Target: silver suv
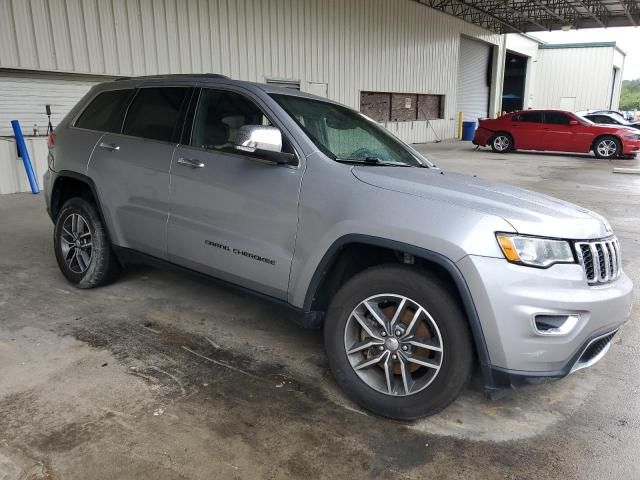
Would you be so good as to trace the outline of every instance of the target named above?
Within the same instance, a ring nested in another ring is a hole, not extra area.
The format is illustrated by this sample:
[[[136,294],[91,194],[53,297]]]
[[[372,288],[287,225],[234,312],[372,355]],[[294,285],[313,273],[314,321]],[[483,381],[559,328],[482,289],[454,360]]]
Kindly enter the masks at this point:
[[[94,87],[60,124],[50,139],[49,171],[46,175],[47,209],[54,223],[55,256],[65,277],[79,288],[97,287],[113,280],[125,263],[137,261],[172,264],[215,277],[290,306],[306,327],[323,327],[327,356],[336,381],[355,402],[378,414],[405,420],[436,413],[456,398],[478,364],[487,393],[511,385],[561,377],[598,361],[607,351],[613,336],[630,314],[632,283],[622,270],[620,246],[607,221],[595,213],[550,197],[441,170],[368,118],[337,103],[300,92],[213,75],[190,75],[123,79]]]

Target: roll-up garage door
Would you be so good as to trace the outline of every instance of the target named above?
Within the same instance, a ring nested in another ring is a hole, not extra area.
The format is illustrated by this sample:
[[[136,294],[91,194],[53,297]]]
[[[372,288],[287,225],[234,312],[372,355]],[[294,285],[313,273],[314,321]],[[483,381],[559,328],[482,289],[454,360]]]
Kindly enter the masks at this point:
[[[24,134],[29,135],[33,134],[34,125],[38,125],[39,135],[46,135],[47,119],[45,111],[45,105],[50,104],[52,112],[52,122],[55,127],[92,86],[104,80],[93,77],[89,79],[70,75],[44,74],[0,71],[0,136],[13,136],[10,120],[19,119]]]
[[[458,112],[463,112],[463,121],[476,121],[480,118],[488,118],[488,111],[490,88],[489,70],[491,50],[491,46],[485,43],[461,37],[458,76],[458,86],[456,106]]]

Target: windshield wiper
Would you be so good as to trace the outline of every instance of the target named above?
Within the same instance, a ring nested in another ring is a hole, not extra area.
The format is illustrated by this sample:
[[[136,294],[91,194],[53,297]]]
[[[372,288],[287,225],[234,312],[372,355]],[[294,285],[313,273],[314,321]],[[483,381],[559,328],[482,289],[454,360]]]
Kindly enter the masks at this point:
[[[405,167],[411,167],[411,165],[401,163],[393,162],[386,162],[379,159],[375,157],[368,157],[364,159],[360,158],[335,158],[335,160],[342,163],[346,163],[364,165],[384,166]]]

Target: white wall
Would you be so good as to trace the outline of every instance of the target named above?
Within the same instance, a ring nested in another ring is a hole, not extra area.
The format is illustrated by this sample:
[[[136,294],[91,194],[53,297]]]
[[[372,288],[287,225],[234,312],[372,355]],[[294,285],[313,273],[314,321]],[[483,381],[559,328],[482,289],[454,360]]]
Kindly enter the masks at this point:
[[[34,76],[34,71],[90,75],[94,78],[78,77],[79,82],[95,81],[95,76],[126,76],[155,74],[217,72],[237,79],[263,82],[268,78],[299,80],[303,90],[317,90],[319,84],[327,84],[328,97],[359,109],[360,91],[445,94],[445,118],[430,122],[389,122],[384,125],[407,142],[426,142],[438,138],[454,138],[457,132],[455,111],[460,37],[466,35],[499,46],[496,50],[491,115],[498,111],[501,98],[504,38],[410,0],[28,0],[0,0],[0,75]],[[0,141],[0,193],[29,190],[21,164],[17,162],[10,142]],[[35,152],[32,159],[37,169],[46,168],[46,147]],[[0,112],[9,108],[13,95],[1,95]],[[28,119],[22,129],[28,134],[33,119]],[[37,101],[36,110],[48,102],[44,98]]]
[[[13,132],[10,122],[15,119],[19,120],[24,134],[29,135],[33,133],[33,127],[37,124],[40,135],[46,134],[47,125],[46,104],[50,105],[52,113],[52,124],[55,126],[92,86],[101,81],[95,77],[87,77],[75,75],[45,74],[17,71],[0,71],[0,136],[13,136]]]
[[[538,108],[561,108],[561,98],[575,97],[574,110],[608,108],[611,94],[615,47],[590,47],[583,48],[539,49],[534,90],[535,99],[533,107]],[[615,89],[619,92],[622,75],[621,69]],[[614,93],[614,109],[618,106],[619,96]]]
[[[433,121],[432,126],[440,137],[455,137],[455,102],[460,34],[475,37],[501,46],[503,38],[461,20],[408,0],[164,0],[0,0],[0,68],[28,69],[103,75],[134,75],[195,72],[219,72],[237,79],[261,82],[270,77],[300,80],[304,91],[311,82],[328,83],[328,97],[359,109],[360,90],[445,94],[445,119]],[[429,141],[435,136],[425,122],[387,123],[390,130],[409,142]],[[497,64],[495,72],[500,89],[503,65]],[[495,95],[491,115],[497,110],[501,96]]]
[[[14,193],[31,191],[25,171],[22,159],[17,154],[16,144],[14,139],[4,138],[0,138],[0,194]],[[30,156],[32,165],[37,177],[40,189],[43,187],[43,182],[42,177],[48,168],[47,163],[48,150],[46,137],[34,137],[24,139]]]
[[[622,51],[617,48],[614,48],[613,57],[613,66],[617,68],[623,69],[624,67],[625,59],[625,55]]]
[[[622,84],[622,79],[624,68],[626,56],[621,51],[616,48],[613,53],[613,66],[618,69],[616,77],[616,81],[613,87],[613,102],[611,108],[617,110],[619,106]]]

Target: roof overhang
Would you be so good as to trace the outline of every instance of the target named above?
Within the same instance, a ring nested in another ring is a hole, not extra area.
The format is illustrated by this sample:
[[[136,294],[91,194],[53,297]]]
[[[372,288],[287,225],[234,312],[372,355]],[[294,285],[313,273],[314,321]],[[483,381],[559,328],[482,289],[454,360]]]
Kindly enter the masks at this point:
[[[640,0],[413,0],[424,5],[457,17],[496,33],[520,33],[557,30],[630,26],[640,26]]]

